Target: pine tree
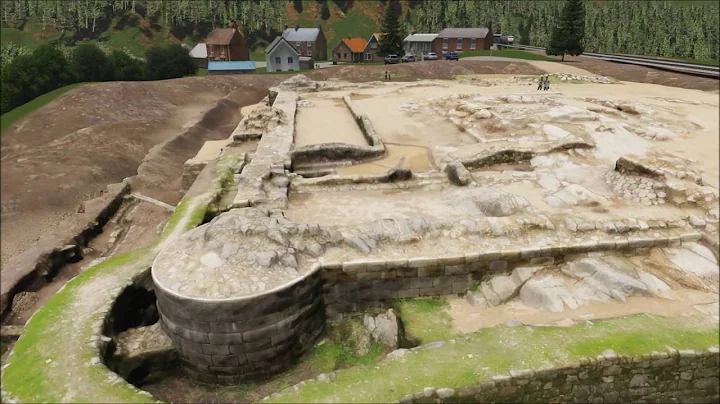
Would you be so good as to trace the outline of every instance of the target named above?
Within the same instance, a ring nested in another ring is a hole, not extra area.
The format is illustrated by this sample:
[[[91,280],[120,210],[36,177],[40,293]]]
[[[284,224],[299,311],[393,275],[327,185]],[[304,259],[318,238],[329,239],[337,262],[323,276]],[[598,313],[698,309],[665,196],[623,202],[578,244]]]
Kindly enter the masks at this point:
[[[400,20],[400,16],[392,1],[388,1],[386,7],[381,27],[382,35],[379,42],[378,52],[381,56],[385,56],[393,54],[401,56],[403,55],[403,38]]]
[[[553,30],[549,44],[546,49],[546,55],[562,55],[563,62],[565,55],[577,56],[583,53],[584,47],[585,16],[582,0],[566,0],[559,22]]]

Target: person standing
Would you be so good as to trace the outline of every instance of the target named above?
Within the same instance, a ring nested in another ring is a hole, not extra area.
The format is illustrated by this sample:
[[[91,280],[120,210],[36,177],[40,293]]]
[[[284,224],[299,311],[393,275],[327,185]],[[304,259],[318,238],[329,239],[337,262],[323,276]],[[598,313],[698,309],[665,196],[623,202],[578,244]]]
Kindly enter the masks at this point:
[[[548,91],[549,89],[550,84],[549,81],[549,76],[546,76],[544,83],[544,91]]]
[[[543,89],[544,76],[540,76],[540,78],[538,80],[538,84],[537,91],[539,91]]]

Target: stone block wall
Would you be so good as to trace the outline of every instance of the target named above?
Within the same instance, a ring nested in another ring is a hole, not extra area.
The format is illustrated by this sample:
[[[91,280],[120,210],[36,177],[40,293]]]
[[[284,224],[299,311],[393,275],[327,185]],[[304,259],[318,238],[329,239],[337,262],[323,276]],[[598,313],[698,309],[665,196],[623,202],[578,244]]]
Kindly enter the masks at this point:
[[[491,380],[472,386],[458,389],[442,388],[427,388],[423,391],[401,397],[399,403],[518,402],[558,402],[562,403],[579,402],[606,403],[629,402],[671,402],[698,403],[717,402],[720,398],[719,380],[720,358],[717,347],[706,351],[680,350],[670,349],[666,352],[658,352],[634,357],[620,356],[610,353],[593,358],[584,358],[578,363],[563,367],[535,371],[531,370],[510,371],[508,375],[495,376]]]
[[[316,339],[322,332],[326,318],[337,320],[345,313],[376,307],[388,300],[464,293],[476,282],[511,270],[517,266],[549,265],[603,251],[619,251],[642,255],[654,247],[678,246],[685,242],[695,242],[701,239],[701,233],[688,233],[683,235],[661,238],[628,238],[584,243],[573,245],[471,253],[457,256],[423,257],[389,260],[359,260],[340,263],[316,264],[301,280],[261,295],[242,298],[215,300],[182,297],[164,290],[156,281],[157,302],[163,327],[172,340],[186,371],[195,379],[210,383],[231,384],[243,380],[267,377],[286,369],[292,358],[301,355],[313,346]]]
[[[316,272],[295,283],[259,296],[246,298],[213,300],[182,297],[171,293],[158,286],[156,290],[157,303],[163,328],[172,341],[185,371],[194,379],[209,383],[230,384],[269,376],[288,368],[292,358],[301,355],[310,348],[323,330],[325,317],[320,275]]]
[[[503,274],[519,266],[553,265],[568,259],[577,259],[590,253],[616,251],[643,254],[653,247],[679,246],[684,242],[697,242],[703,236],[699,233],[688,233],[680,236],[657,238],[627,238],[620,240],[604,240],[573,245],[471,253],[460,256],[419,257],[407,259],[389,260],[359,260],[340,263],[323,264],[319,271],[324,282],[323,291],[325,296],[326,312],[330,319],[340,319],[344,313],[362,310],[385,300],[457,294],[466,292],[472,285],[491,276]]]

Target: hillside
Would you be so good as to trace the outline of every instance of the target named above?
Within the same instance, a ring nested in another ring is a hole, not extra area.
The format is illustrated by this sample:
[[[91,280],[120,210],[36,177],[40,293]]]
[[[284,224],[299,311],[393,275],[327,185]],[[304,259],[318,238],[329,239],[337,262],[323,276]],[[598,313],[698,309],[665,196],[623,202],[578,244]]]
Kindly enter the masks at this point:
[[[222,27],[232,20],[238,22],[246,37],[255,59],[263,60],[263,49],[281,30],[283,25],[308,27],[322,25],[331,50],[342,37],[353,36],[367,37],[377,30],[385,7],[388,1],[400,10],[405,31],[436,32],[444,27],[491,26],[493,31],[513,35],[519,43],[545,47],[563,1],[530,2],[522,0],[363,0],[249,0],[241,2],[226,0],[187,1],[179,0],[111,0],[47,2],[40,0],[2,0],[2,43],[13,42],[30,47],[49,42],[70,45],[83,41],[102,43],[111,48],[121,48],[140,57],[148,47],[155,44],[184,43],[191,46],[200,41],[215,27]],[[585,2],[586,51],[633,54],[708,61],[717,60],[720,38],[718,2],[706,1],[650,1],[620,0],[610,1],[594,0]]]
[[[95,32],[84,29],[73,32],[59,29],[51,25],[42,25],[37,17],[30,17],[25,23],[1,27],[1,43],[13,42],[26,47],[34,47],[43,43],[57,43],[72,45],[82,42],[87,42],[103,44],[112,49],[122,49],[136,56],[142,56],[147,48],[154,45],[162,45],[170,43],[182,43],[192,46],[204,39],[213,28],[213,24],[205,21],[186,23],[177,25],[167,24],[160,18],[147,16],[147,9],[139,4],[135,10],[119,10],[111,15],[111,20],[98,20]],[[288,2],[284,10],[283,25],[311,27],[321,24],[331,50],[342,37],[353,36],[368,37],[377,30],[384,8],[380,1],[366,1],[356,2],[345,12],[334,2],[328,2],[329,18],[322,20],[322,5],[315,0]],[[264,48],[282,30],[282,24],[277,27],[266,30],[253,30],[249,27],[241,27],[245,35],[253,54],[252,59],[264,60]],[[221,23],[215,21],[214,27],[223,27]]]

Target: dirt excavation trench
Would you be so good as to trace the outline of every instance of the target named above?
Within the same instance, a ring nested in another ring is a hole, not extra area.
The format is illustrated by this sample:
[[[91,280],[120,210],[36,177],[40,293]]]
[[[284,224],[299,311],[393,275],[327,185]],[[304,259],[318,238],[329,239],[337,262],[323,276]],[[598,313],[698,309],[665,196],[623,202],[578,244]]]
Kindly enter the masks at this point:
[[[296,118],[296,128],[295,146],[299,148],[305,146],[324,143],[345,143],[355,145],[364,146],[368,144],[353,117],[341,99],[336,99],[312,97],[307,97],[299,109]]]
[[[173,87],[164,82],[134,83],[108,83],[84,86],[71,92],[22,120],[2,137],[2,223],[3,293],[21,279],[27,279],[11,291],[3,319],[3,325],[21,325],[69,280],[87,268],[103,260],[152,245],[162,231],[173,206],[182,198],[181,181],[184,162],[195,155],[206,141],[228,138],[242,117],[241,108],[258,103],[267,93],[266,88],[277,79],[267,80],[267,85],[258,86],[244,78],[208,78],[202,84],[195,78],[176,80]],[[119,195],[117,207],[108,212],[110,216],[92,231],[99,233],[78,246],[71,258],[59,258],[47,276],[22,275],[42,260],[42,249],[62,248],[85,224],[85,200],[96,196],[108,183],[121,182],[125,177],[130,186]],[[51,116],[57,121],[43,131],[44,136],[32,137],[23,133]],[[86,104],[91,95],[113,93],[108,87],[119,87],[113,89],[119,92],[92,108]],[[98,124],[88,121],[82,106],[96,114],[96,120],[114,122]],[[152,91],[144,107],[135,104],[139,95],[148,90]],[[37,242],[33,250],[17,255]],[[88,126],[77,129],[78,121]],[[41,137],[48,143],[38,143]],[[78,119],[69,118],[81,113]]]

